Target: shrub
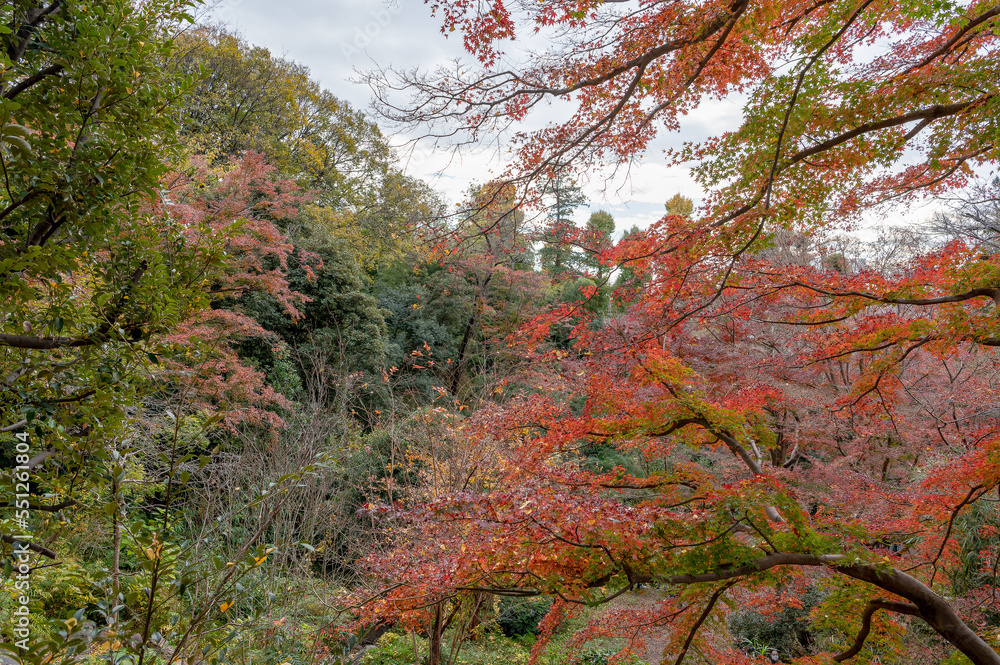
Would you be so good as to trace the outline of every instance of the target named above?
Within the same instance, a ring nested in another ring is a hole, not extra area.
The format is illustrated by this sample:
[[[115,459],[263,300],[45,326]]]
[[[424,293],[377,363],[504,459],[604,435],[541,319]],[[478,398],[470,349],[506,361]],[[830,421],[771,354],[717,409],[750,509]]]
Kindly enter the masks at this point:
[[[599,648],[595,647],[583,651],[572,661],[572,665],[609,665],[609,663],[618,663],[622,665],[646,665],[646,663],[634,655],[630,655],[624,659],[619,658],[615,660],[619,653],[619,649],[611,647]]]
[[[552,604],[551,599],[541,598],[525,601],[514,599],[506,598],[501,600],[498,606],[496,622],[506,637],[510,637],[522,635],[537,635],[539,623],[548,612]]]
[[[411,638],[400,633],[388,632],[379,639],[375,648],[369,649],[364,655],[361,661],[361,665],[412,665],[414,661],[413,642]]]
[[[802,596],[803,608],[785,608],[769,617],[752,610],[741,610],[730,615],[728,621],[730,632],[738,647],[750,656],[761,656],[771,649],[776,649],[783,655],[789,654],[804,655],[809,653],[813,639],[809,617],[810,609],[822,600],[819,591],[809,590]]]

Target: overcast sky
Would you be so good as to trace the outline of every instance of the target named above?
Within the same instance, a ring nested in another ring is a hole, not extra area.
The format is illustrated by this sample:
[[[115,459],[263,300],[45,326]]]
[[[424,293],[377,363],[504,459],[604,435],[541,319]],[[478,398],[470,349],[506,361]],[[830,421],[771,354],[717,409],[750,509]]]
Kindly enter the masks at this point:
[[[216,20],[227,24],[251,42],[305,65],[322,85],[357,108],[368,110],[372,96],[367,86],[351,82],[359,70],[377,66],[409,69],[415,66],[428,69],[454,58],[466,58],[457,32],[447,39],[422,0],[399,0],[398,4],[375,0],[221,0],[210,15]],[[663,202],[678,191],[698,201],[699,193],[685,168],[665,168],[661,149],[679,145],[683,139],[701,139],[730,127],[741,117],[738,100],[704,105],[684,126],[682,137],[675,134],[661,138],[640,166],[632,170],[629,179],[608,180],[606,174],[594,174],[584,189],[591,202],[590,208],[578,211],[578,222],[595,210],[604,209],[614,214],[619,232],[635,224],[644,227],[664,214]],[[499,166],[489,153],[468,153],[456,159],[420,146],[404,164],[409,174],[423,179],[453,202],[457,202],[471,182],[485,182]]]

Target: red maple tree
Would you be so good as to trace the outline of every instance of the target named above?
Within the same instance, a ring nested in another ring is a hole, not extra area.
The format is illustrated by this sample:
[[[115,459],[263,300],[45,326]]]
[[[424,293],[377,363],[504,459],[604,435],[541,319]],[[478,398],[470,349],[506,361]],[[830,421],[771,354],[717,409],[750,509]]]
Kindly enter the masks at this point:
[[[279,221],[294,217],[309,195],[292,181],[278,178],[260,154],[249,152],[226,165],[213,168],[196,155],[185,168],[165,178],[165,192],[149,212],[176,230],[177,255],[185,260],[203,263],[200,270],[187,269],[203,281],[203,287],[217,303],[253,291],[267,293],[278,301],[292,320],[302,316],[295,306],[309,299],[290,288],[286,276],[294,247],[278,226]],[[189,410],[224,413],[225,424],[231,428],[243,423],[273,428],[284,424],[277,410],[291,408],[291,403],[267,384],[263,374],[239,359],[234,343],[254,336],[277,342],[276,336],[237,308],[214,306],[197,308],[162,340],[165,370],[157,375],[184,387]],[[307,252],[299,252],[296,258],[308,273],[320,264],[318,257]]]
[[[959,565],[958,522],[1000,485],[1000,439],[995,410],[998,258],[957,243],[922,255],[898,272],[846,271],[776,262],[765,249],[790,231],[806,237],[875,206],[944,192],[967,184],[975,168],[996,163],[998,75],[996,3],[763,2],[617,3],[591,1],[523,2],[433,2],[446,31],[459,30],[480,64],[430,76],[402,75],[415,103],[382,106],[390,119],[419,124],[437,137],[463,134],[471,141],[514,126],[536,107],[558,97],[573,102],[569,117],[534,133],[516,133],[511,182],[528,183],[551,170],[636,160],[661,128],[672,129],[705,99],[737,92],[747,95],[742,127],[670,154],[675,164],[696,160],[695,176],[710,191],[696,220],[670,216],[603,255],[605,262],[627,266],[635,276],[622,312],[592,327],[579,307],[561,306],[509,340],[549,369],[526,376],[523,397],[479,411],[466,431],[471,445],[487,445],[502,452],[482,481],[411,505],[379,508],[392,521],[400,546],[367,562],[387,584],[367,616],[393,616],[437,607],[486,592],[520,596],[548,593],[564,605],[608,601],[644,582],[657,581],[677,589],[656,608],[626,623],[666,626],[673,638],[668,650],[680,664],[718,613],[718,601],[822,578],[840,579],[854,597],[847,629],[859,631],[834,660],[848,660],[863,648],[877,610],[919,618],[975,663],[1000,663],[1000,657],[978,632],[985,610],[994,608],[996,546],[979,553],[987,586],[960,591],[942,579]],[[552,39],[515,66],[502,48],[524,29]],[[581,451],[590,445],[611,448],[636,462],[633,468],[593,469]],[[552,323],[575,319],[571,350],[548,347]],[[388,102],[397,82],[375,77],[375,90]],[[734,657],[702,645],[721,660]]]

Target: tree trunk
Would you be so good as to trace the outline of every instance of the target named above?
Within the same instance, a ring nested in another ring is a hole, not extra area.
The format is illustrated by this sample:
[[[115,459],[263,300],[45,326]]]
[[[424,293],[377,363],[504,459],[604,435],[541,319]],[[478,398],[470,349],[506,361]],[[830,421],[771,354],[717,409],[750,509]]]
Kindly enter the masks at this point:
[[[481,313],[489,293],[488,289],[492,278],[492,271],[483,282],[473,304],[473,310],[466,325],[459,349],[451,384],[451,396],[457,396],[464,370],[468,346],[470,342]]]
[[[441,658],[444,626],[445,624],[443,614],[443,601],[435,605],[433,621],[428,636],[428,665],[441,665]]]
[[[484,592],[477,592],[473,594],[473,602],[469,624],[467,630],[470,633],[480,626],[482,622],[481,615],[485,607],[489,604],[489,600],[492,598],[492,594]]]
[[[113,519],[113,541],[112,564],[112,590],[111,615],[107,618],[117,631],[118,618],[118,609],[113,609],[120,606],[120,588],[121,570],[120,566],[123,511],[122,495],[119,480],[119,476],[116,472],[112,485],[115,508]]]

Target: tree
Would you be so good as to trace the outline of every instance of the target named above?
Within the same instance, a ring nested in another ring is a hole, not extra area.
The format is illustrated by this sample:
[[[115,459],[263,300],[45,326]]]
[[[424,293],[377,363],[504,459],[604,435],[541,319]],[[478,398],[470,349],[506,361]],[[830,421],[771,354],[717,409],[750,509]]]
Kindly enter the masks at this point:
[[[807,235],[877,204],[961,188],[975,168],[996,161],[998,9],[990,3],[894,4],[891,8],[860,0],[832,4],[652,3],[637,8],[597,2],[504,3],[445,2],[438,6],[445,28],[462,31],[481,68],[459,66],[438,75],[401,75],[415,103],[383,105],[387,118],[421,124],[430,135],[478,139],[522,121],[529,111],[558,96],[573,102],[570,118],[516,136],[511,180],[535,180],[556,166],[585,169],[601,159],[623,164],[641,155],[661,126],[672,129],[707,96],[745,91],[744,124],[718,138],[671,153],[672,162],[697,161],[695,176],[708,192],[700,219],[670,215],[621,247],[617,259],[643,278],[635,300],[615,325],[594,331],[581,324],[572,331],[576,353],[544,348],[545,333],[526,334],[525,352],[554,363],[546,398],[532,396],[480,415],[481,431],[508,452],[498,489],[449,496],[392,517],[423,535],[417,545],[382,562],[411,604],[481,590],[514,595],[550,594],[566,604],[607,601],[650,579],[686,588],[635,622],[672,626],[673,652],[680,664],[738,584],[760,589],[831,577],[856,598],[840,630],[843,661],[863,650],[877,611],[918,618],[975,663],[999,663],[1000,655],[974,630],[976,617],[961,600],[949,601],[940,570],[955,567],[954,522],[998,486],[995,412],[981,399],[960,420],[962,445],[920,424],[927,411],[909,390],[921,374],[945,386],[955,358],[974,357],[983,381],[995,365],[997,288],[995,263],[959,243],[911,260],[899,274],[825,270],[806,260],[779,266],[760,251],[781,234]],[[574,455],[586,443],[603,443],[640,457],[642,473],[586,471]],[[519,65],[501,57],[502,44],[525,28],[553,38]],[[883,479],[899,487],[875,487],[850,473],[845,483],[826,481],[872,454],[886,464]],[[903,533],[913,540],[909,549],[880,553],[878,541]],[[891,473],[900,449],[910,456],[906,474]],[[377,93],[388,99],[386,79],[373,78]],[[548,330],[553,317],[540,317],[534,331]]]
[[[190,83],[157,66],[172,50],[170,31],[187,18],[188,1],[148,2],[138,6],[126,0],[91,5],[57,0],[50,3],[22,1],[3,8],[0,125],[4,126],[0,165],[5,185],[0,196],[0,265],[0,299],[4,304],[0,336],[1,414],[5,431],[20,431],[37,442],[27,465],[44,491],[57,494],[73,486],[62,482],[46,483],[44,467],[56,460],[86,476],[93,470],[89,455],[121,424],[124,407],[134,403],[133,380],[140,381],[150,365],[150,346],[189,314],[202,284],[191,282],[218,253],[194,256],[176,252],[183,242],[169,226],[158,226],[139,210],[144,201],[159,195],[159,178],[173,152],[174,122],[166,112]],[[54,553],[34,542],[32,550],[54,557]]]
[[[586,199],[581,189],[574,180],[561,172],[547,178],[542,188],[541,196],[551,198],[551,203],[547,208],[547,219],[540,238],[543,245],[538,252],[542,269],[556,277],[575,270],[577,261],[576,253],[573,246],[577,234],[575,224],[572,218],[575,209],[584,204]]]
[[[191,74],[205,73],[177,113],[183,139],[195,153],[210,155],[214,160],[225,160],[249,150],[262,153],[283,174],[314,190],[320,204],[337,209],[364,209],[376,200],[381,183],[390,172],[391,152],[377,125],[310,79],[308,69],[299,64],[273,55],[265,48],[253,46],[237,36],[217,28],[200,27],[181,36],[178,41],[178,68]]]
[[[690,218],[694,209],[694,202],[689,198],[678,193],[666,201],[665,206],[667,214],[679,216],[685,218]]]
[[[585,228],[578,235],[576,243],[579,249],[570,255],[581,275],[575,281],[566,281],[562,286],[561,301],[568,303],[577,303],[590,312],[601,313],[607,311],[610,290],[607,285],[612,269],[609,256],[613,245],[612,235],[615,227],[614,218],[605,211],[598,211],[591,215]]]
[[[604,282],[607,276],[607,266],[603,258],[604,253],[611,249],[613,245],[613,235],[615,228],[615,222],[613,216],[605,211],[598,211],[591,214],[588,220],[583,242],[587,255],[583,263],[595,273],[599,281]]]
[[[997,239],[1000,234],[1000,179],[995,178],[991,182],[980,182],[960,199],[950,212],[940,212],[934,215],[927,225],[929,231],[950,240],[960,240],[974,247],[979,247],[984,254],[994,254],[997,250]]]
[[[123,301],[141,302],[163,287],[152,269],[141,231],[131,249],[122,248],[120,236],[133,230],[131,213],[144,197],[155,195],[163,168],[162,158],[169,156],[172,121],[160,111],[182,93],[181,81],[163,74],[154,62],[172,47],[155,33],[169,21],[183,18],[187,3],[152,3],[138,11],[128,2],[114,3],[94,18],[87,7],[72,3],[21,3],[6,11],[3,118],[6,140],[2,166],[5,179],[3,218],[4,299],[7,304],[6,326],[22,328],[15,333],[3,333],[0,342],[6,349],[40,350],[81,349],[119,340],[157,321],[155,316]],[[84,304],[58,276],[90,274],[92,303]],[[46,305],[41,309],[34,306],[41,299]]]
[[[189,476],[216,470],[211,450],[242,427],[271,433],[290,403],[236,356],[229,342],[268,333],[245,317],[209,306],[221,296],[260,290],[272,295],[292,318],[304,299],[290,288],[282,273],[292,248],[274,222],[294,214],[302,192],[295,183],[277,180],[257,154],[211,170],[201,159],[179,167],[174,106],[193,82],[162,65],[175,53],[171,35],[189,18],[187,1],[119,2],[19,2],[2,9],[3,71],[2,194],[0,374],[3,460],[18,471],[2,476],[4,551],[31,552],[19,580],[8,571],[4,584],[42,583],[51,569],[34,558],[43,555],[64,564],[76,530],[86,523],[109,536],[89,545],[107,556],[107,571],[93,580],[100,602],[85,607],[59,607],[55,625],[43,619],[32,596],[33,629],[15,645],[24,663],[76,659],[95,640],[109,642],[109,660],[145,663],[165,655],[164,625],[176,631],[169,641],[174,659],[213,656],[223,647],[211,634],[233,624],[227,613],[249,579],[259,584],[269,515],[285,504],[290,476],[275,478],[274,492],[253,498],[257,524],[231,551],[231,565],[218,567],[178,530],[178,506],[191,498]],[[165,607],[185,608],[169,621]]]
[[[541,297],[541,283],[532,268],[529,240],[523,229],[524,215],[518,206],[514,188],[487,184],[470,186],[467,200],[460,206],[456,227],[437,236],[436,261],[430,256],[417,254],[407,262],[381,274],[382,305],[391,311],[388,321],[394,348],[390,365],[400,368],[410,366],[423,371],[409,378],[420,384],[446,385],[451,395],[473,400],[473,386],[496,366],[505,352],[502,339],[512,333],[534,313]]]
[[[520,207],[515,188],[496,183],[488,183],[481,185],[471,184],[465,200],[460,206],[459,220],[453,237],[469,241],[465,254],[481,253],[491,258],[496,265],[503,265],[509,268],[533,269],[533,258],[525,222],[525,214]]]
[[[274,338],[248,316],[209,305],[222,294],[236,296],[251,291],[266,293],[284,306],[283,315],[297,319],[305,297],[291,289],[284,275],[292,248],[272,221],[293,214],[301,192],[293,182],[277,180],[259,155],[250,153],[240,161],[211,170],[199,159],[180,171],[164,174],[161,195],[135,204],[127,236],[115,240],[145,248],[164,292],[152,295],[139,288],[125,294],[143,298],[130,304],[152,314],[142,321],[164,327],[145,329],[146,338],[131,336],[124,351],[115,339],[101,343],[92,358],[81,354],[72,364],[94,363],[99,384],[60,403],[60,383],[46,387],[55,405],[72,405],[64,411],[29,401],[20,405],[28,417],[6,431],[23,430],[2,439],[4,457],[30,469],[29,492],[17,488],[13,474],[3,479],[8,509],[29,506],[36,517],[21,523],[16,535],[31,533],[34,551],[64,562],[74,530],[82,523],[107,528],[110,537],[90,545],[108,556],[107,575],[87,580],[103,599],[87,622],[91,629],[67,630],[84,619],[85,607],[59,607],[62,620],[69,608],[72,621],[49,630],[37,620],[30,639],[18,640],[33,662],[46,662],[60,652],[71,656],[87,649],[92,641],[114,643],[112,657],[128,653],[145,662],[165,648],[165,625],[175,631],[169,647],[178,658],[191,651],[214,652],[225,647],[201,634],[208,624],[229,625],[229,614],[215,612],[221,594],[237,599],[248,576],[260,584],[259,565],[267,559],[265,539],[270,521],[288,501],[289,478],[302,475],[302,464],[275,479],[279,491],[248,500],[261,511],[244,539],[228,541],[236,570],[220,573],[184,530],[184,510],[198,493],[192,475],[217,482],[229,464],[214,464],[213,453],[238,432],[256,431],[273,440],[291,403],[266,384],[264,375],[238,358],[235,345],[249,338]],[[25,444],[42,433],[46,447],[33,455],[15,455],[11,440]],[[59,275],[80,294],[93,284],[78,274]],[[164,605],[185,606],[191,614],[165,616]],[[115,631],[140,636],[122,647],[115,639]],[[212,527],[202,524],[194,532],[219,537]],[[145,354],[138,362],[126,353]]]
[[[280,300],[270,293],[259,290],[244,293],[241,297],[220,302],[225,308],[249,318],[271,334],[243,339],[239,353],[266,373],[271,385],[288,385],[288,398],[298,401],[302,397],[343,419],[337,426],[327,422],[332,431],[343,427],[351,420],[348,407],[357,397],[358,386],[381,374],[388,349],[388,342],[384,311],[379,306],[376,297],[367,292],[367,277],[361,269],[352,249],[336,242],[314,252],[299,248],[289,256],[286,275],[290,286],[307,301],[297,307],[300,316],[291,317]],[[303,389],[312,393],[303,396]]]
[[[968,502],[997,488],[996,466],[984,462],[996,440],[996,413],[982,388],[996,376],[995,358],[987,355],[941,360],[904,346],[894,356],[843,362],[843,349],[858,345],[850,330],[798,335],[775,322],[823,301],[794,291],[768,303],[737,290],[688,329],[657,337],[661,309],[670,305],[654,290],[647,290],[619,324],[593,332],[577,327],[575,354],[540,353],[556,365],[543,381],[550,395],[571,395],[583,401],[582,411],[569,400],[525,395],[504,408],[484,410],[475,417],[473,439],[493,442],[503,458],[486,490],[438,495],[431,504],[392,514],[394,527],[407,539],[403,549],[371,560],[370,567],[398,587],[399,609],[481,590],[517,596],[547,593],[567,603],[604,602],[646,581],[708,587],[685,592],[653,613],[630,616],[637,626],[653,620],[675,628],[674,654],[686,649],[718,600],[735,584],[754,589],[819,581],[832,574],[873,585],[894,595],[874,597],[864,613],[859,649],[873,611],[884,609],[920,617],[967,655],[989,663],[989,650],[934,587],[935,570],[952,570],[950,524]],[[596,444],[635,460],[629,468],[593,469],[584,464],[579,452]],[[841,660],[849,658],[856,622],[827,626],[843,635]],[[907,539],[907,550],[888,558],[870,543]],[[818,578],[792,571],[768,572],[775,566],[820,567]],[[866,316],[855,319],[859,335],[878,334]],[[947,445],[926,459],[931,435],[945,438]],[[957,365],[971,372],[968,384],[955,384]],[[856,586],[848,586],[860,601],[872,596]],[[816,270],[816,277],[843,279],[838,273]],[[455,554],[442,559],[441,545]],[[594,632],[618,628],[597,624]]]
[[[368,117],[320,86],[302,65],[268,52],[221,28],[201,26],[181,35],[171,66],[198,78],[195,86],[176,113],[181,139],[192,153],[207,156],[213,164],[223,164],[249,150],[260,153],[283,176],[310,190],[311,202],[296,221],[284,228],[298,245],[327,244],[335,237],[356,247],[356,258],[366,270],[398,259],[403,245],[416,241],[417,230],[442,214],[437,195],[421,182],[403,174],[393,163],[394,157],[385,137]]]
[[[297,251],[277,227],[295,217],[306,196],[294,182],[280,178],[259,154],[248,152],[240,159],[211,168],[203,158],[193,157],[187,167],[169,175],[165,191],[168,202],[153,202],[154,212],[174,222],[185,241],[185,250],[197,255],[214,249],[224,256],[209,269],[202,267],[200,304],[166,336],[164,352],[170,383],[196,386],[187,394],[195,409],[210,413],[222,412],[229,427],[244,423],[273,428],[283,424],[277,410],[290,408],[290,402],[268,385],[259,367],[252,367],[238,354],[239,349],[260,344],[280,354],[280,341],[276,333],[296,328],[306,317],[305,309],[314,306],[313,298],[297,289],[317,282],[323,259],[314,253]],[[262,299],[269,307],[239,306]],[[201,355],[192,351],[206,345],[208,349]]]
[[[25,663],[75,659],[95,639],[113,639],[115,629],[134,638],[108,658],[149,662],[162,648],[163,609],[196,580],[205,595],[193,599],[173,646],[177,658],[217,651],[218,644],[202,630],[230,623],[218,613],[218,594],[231,592],[266,555],[249,539],[230,568],[218,575],[207,571],[202,556],[179,557],[178,541],[165,542],[174,516],[169,515],[205,435],[223,416],[204,412],[239,394],[251,407],[229,422],[267,421],[278,398],[247,368],[210,352],[219,339],[198,342],[234,322],[209,309],[211,287],[245,289],[264,286],[291,305],[295,295],[262,268],[268,258],[282,259],[285,246],[279,233],[239,209],[225,209],[225,192],[216,201],[222,212],[173,200],[180,175],[168,172],[178,154],[172,109],[193,82],[162,66],[174,51],[171,35],[188,20],[191,3],[181,1],[17,2],[0,9],[3,52],[0,170],[3,176],[0,294],[0,375],[3,458],[16,473],[3,474],[3,541],[19,562],[19,573],[4,575],[9,589],[44,580],[49,568],[33,559],[42,555],[66,564],[67,536],[84,521],[109,530],[107,580],[94,580],[105,593],[96,607],[60,607],[55,626],[36,615],[29,634],[16,633],[15,649]],[[159,521],[124,523],[129,500],[148,498],[159,482],[166,492]],[[281,210],[288,203],[280,198],[256,201],[257,209]],[[123,572],[122,557],[140,561],[135,570]],[[201,407],[201,415],[181,412],[194,403]],[[139,462],[143,442],[155,450]],[[203,390],[194,401],[190,392],[198,383]]]
[[[862,1],[841,3],[819,16],[810,7],[787,3],[771,11],[748,2],[700,3],[698,11],[655,5],[630,13],[612,3],[545,4],[493,2],[481,9],[449,2],[441,15],[445,27],[468,34],[467,48],[482,68],[463,66],[434,75],[398,74],[395,82],[383,72],[369,78],[383,103],[381,112],[390,120],[418,125],[432,136],[460,135],[469,141],[522,120],[528,112],[559,96],[573,101],[570,117],[550,127],[516,136],[517,172],[538,176],[553,168],[582,168],[604,157],[613,161],[636,159],[662,126],[670,129],[710,91],[715,96],[738,90],[751,91],[743,126],[719,142],[677,152],[673,158],[703,160],[695,175],[709,188],[733,174],[742,176],[709,197],[711,221],[729,225],[758,209],[790,220],[805,206],[827,196],[830,213],[847,213],[882,196],[910,196],[921,188],[961,184],[969,165],[990,161],[994,65],[979,46],[991,44],[992,7],[987,3],[951,4],[932,10],[918,3],[905,3],[885,12]],[[842,48],[853,40],[873,44],[872,23],[891,31],[918,24],[927,30],[898,37],[907,46],[879,56]],[[521,62],[497,64],[502,42],[523,30],[537,29],[550,40],[539,52],[529,51]],[[895,160],[901,145],[911,146],[926,159],[883,179],[867,179],[868,170]],[[801,59],[793,72],[781,73],[771,65],[795,55]],[[402,83],[413,93],[412,105],[389,97]],[[946,88],[928,87],[923,83],[943,77],[955,82]],[[810,158],[829,153],[838,163],[820,164]],[[957,82],[967,80],[986,87],[966,90]],[[491,85],[476,85],[487,76]]]

